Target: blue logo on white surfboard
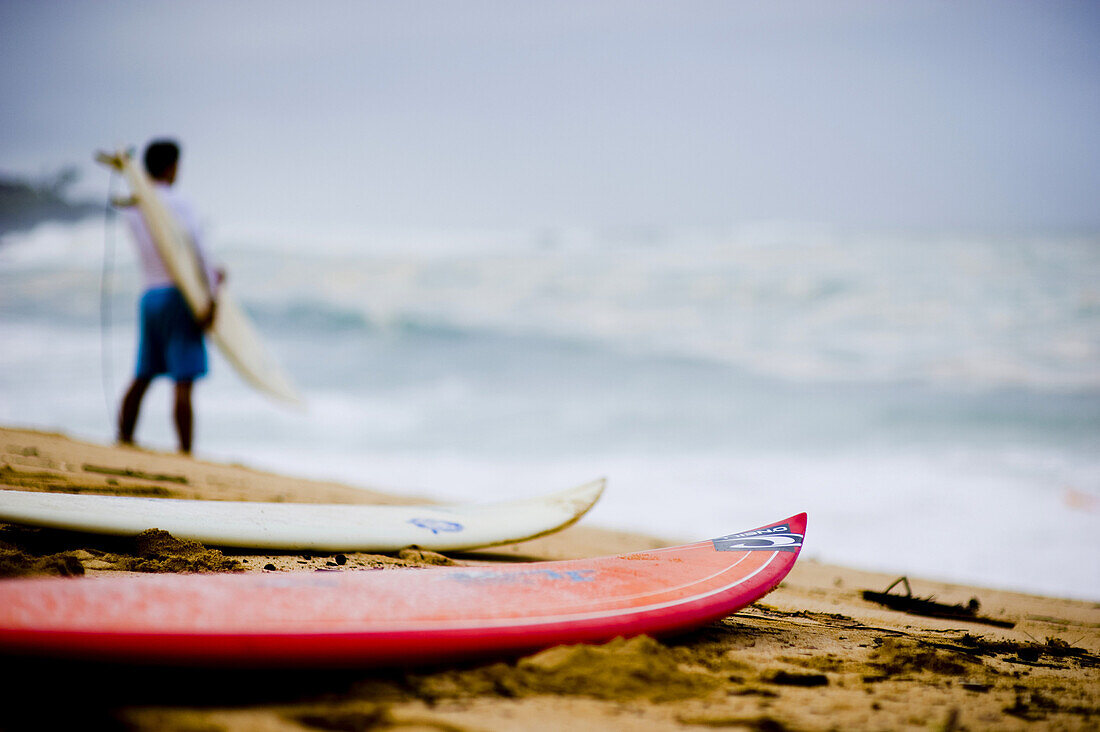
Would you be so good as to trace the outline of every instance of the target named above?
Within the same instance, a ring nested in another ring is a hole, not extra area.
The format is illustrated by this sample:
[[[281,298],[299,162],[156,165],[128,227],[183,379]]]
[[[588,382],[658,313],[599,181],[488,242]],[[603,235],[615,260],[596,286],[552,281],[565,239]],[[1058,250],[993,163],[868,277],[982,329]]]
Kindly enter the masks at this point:
[[[802,545],[803,535],[792,532],[788,524],[781,524],[775,526],[724,536],[712,540],[716,551],[779,551],[796,552]]]
[[[436,519],[424,518],[414,518],[407,521],[412,525],[429,530],[434,534],[459,532],[463,530],[463,525],[458,523]]]

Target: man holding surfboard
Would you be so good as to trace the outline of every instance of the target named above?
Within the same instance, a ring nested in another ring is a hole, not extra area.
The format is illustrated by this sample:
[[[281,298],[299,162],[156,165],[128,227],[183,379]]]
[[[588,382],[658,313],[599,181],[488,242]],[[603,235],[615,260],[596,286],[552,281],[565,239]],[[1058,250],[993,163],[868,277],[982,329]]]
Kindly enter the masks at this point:
[[[118,439],[121,444],[131,444],[143,397],[153,378],[164,373],[175,381],[173,416],[181,452],[190,454],[193,435],[193,410],[191,397],[193,382],[207,373],[207,357],[203,333],[213,323],[216,310],[218,289],[224,278],[224,271],[212,269],[202,244],[201,233],[194,210],[188,202],[172,189],[178,170],[180,150],[175,140],[153,140],[146,148],[143,159],[145,169],[152,180],[157,196],[172,214],[191,244],[210,294],[209,308],[197,318],[178,288],[158,249],[146,218],[136,205],[123,209],[123,214],[132,232],[143,277],[143,293],[140,303],[139,343],[134,377],[123,400],[119,415]]]

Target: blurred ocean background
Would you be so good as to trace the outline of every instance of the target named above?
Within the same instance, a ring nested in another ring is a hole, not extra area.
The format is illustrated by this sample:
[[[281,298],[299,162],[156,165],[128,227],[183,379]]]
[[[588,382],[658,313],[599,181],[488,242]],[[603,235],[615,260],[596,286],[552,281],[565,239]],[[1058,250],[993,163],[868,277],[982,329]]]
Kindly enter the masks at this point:
[[[250,391],[214,350],[212,375],[196,392],[198,456],[456,501],[488,501],[543,493],[606,475],[610,488],[587,522],[689,541],[747,528],[805,510],[811,514],[806,556],[891,572],[1093,599],[1100,598],[1100,244],[1096,237],[891,236],[763,224],[731,230],[685,230],[308,233],[222,231],[215,248],[240,299],[310,402],[305,413],[285,409]],[[92,219],[79,223],[45,223],[0,245],[0,386],[0,423],[54,429],[101,442],[112,441],[115,404],[132,368],[138,278],[124,224]],[[140,443],[173,450],[167,381],[150,390],[139,426]],[[113,264],[105,280],[104,251]]]
[[[179,186],[206,221],[208,246],[229,268],[232,288],[309,400],[307,412],[288,411],[247,388],[215,352],[212,374],[197,390],[197,456],[453,501],[487,501],[539,494],[607,476],[610,488],[586,522],[690,541],[809,512],[806,556],[887,572],[1100,600],[1100,4],[1075,0],[735,1],[567,0],[551,3],[340,0],[157,3],[108,0],[92,3],[0,2],[0,424],[55,430],[101,442],[113,441],[116,404],[132,369],[137,278],[127,231],[103,217],[111,179],[92,153],[172,135],[183,143]],[[136,436],[146,446],[174,450],[167,383],[148,393]]]

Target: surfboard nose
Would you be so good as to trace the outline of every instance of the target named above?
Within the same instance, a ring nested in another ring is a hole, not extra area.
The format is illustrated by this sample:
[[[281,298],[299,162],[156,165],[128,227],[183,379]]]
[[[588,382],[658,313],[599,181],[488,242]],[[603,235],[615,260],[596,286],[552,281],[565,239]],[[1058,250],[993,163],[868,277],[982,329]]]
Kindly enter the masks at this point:
[[[722,536],[711,540],[716,551],[723,552],[748,551],[774,551],[791,553],[796,556],[802,548],[807,518],[806,513],[801,513],[784,520],[755,529]]]

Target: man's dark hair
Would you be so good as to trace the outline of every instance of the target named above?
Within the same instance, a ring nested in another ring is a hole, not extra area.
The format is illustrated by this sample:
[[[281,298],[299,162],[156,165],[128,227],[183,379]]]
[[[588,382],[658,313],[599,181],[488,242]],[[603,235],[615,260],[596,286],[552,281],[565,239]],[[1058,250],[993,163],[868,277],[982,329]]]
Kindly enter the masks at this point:
[[[143,159],[145,168],[149,175],[155,179],[162,179],[169,169],[178,162],[180,154],[180,146],[172,139],[158,139],[149,143],[145,150]]]

